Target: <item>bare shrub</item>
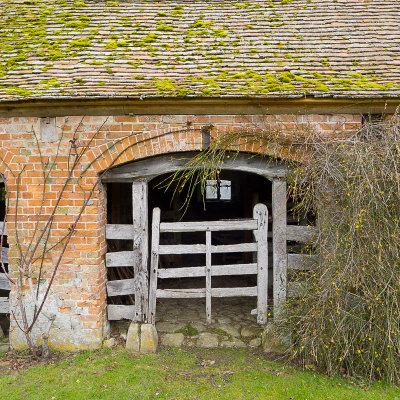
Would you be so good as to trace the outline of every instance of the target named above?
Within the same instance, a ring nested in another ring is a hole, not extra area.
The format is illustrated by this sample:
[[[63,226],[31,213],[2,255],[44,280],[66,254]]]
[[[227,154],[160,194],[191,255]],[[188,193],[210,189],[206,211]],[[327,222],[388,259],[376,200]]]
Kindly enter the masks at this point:
[[[314,136],[306,138],[301,146],[311,155],[294,167],[289,178],[292,193],[297,197],[299,210],[313,210],[318,214],[316,245],[318,256],[301,297],[288,303],[287,321],[291,329],[293,341],[293,355],[301,358],[304,364],[313,364],[329,374],[341,374],[369,378],[383,378],[396,383],[400,378],[400,217],[400,120],[395,116],[388,121],[377,123],[367,123],[350,138],[330,139]]]
[[[165,186],[180,191],[186,184],[190,189],[184,208],[186,208],[197,184],[204,190],[206,179],[218,179],[219,172],[227,158],[234,157],[241,148],[251,152],[269,154],[271,163],[282,157],[288,160],[290,172],[288,178],[289,193],[296,201],[295,211],[301,214],[311,211],[317,215],[317,233],[313,247],[318,251],[310,267],[312,271],[297,277],[306,282],[300,296],[287,302],[283,320],[274,322],[283,327],[285,335],[289,329],[292,340],[291,356],[301,360],[304,366],[312,366],[331,375],[338,374],[366,379],[383,379],[393,382],[400,382],[400,176],[400,118],[396,115],[389,120],[378,122],[367,122],[354,134],[339,132],[328,136],[315,133],[307,124],[298,124],[291,133],[270,130],[262,126],[255,127],[254,132],[230,132],[213,136],[209,147],[189,161],[187,165],[165,181]]]

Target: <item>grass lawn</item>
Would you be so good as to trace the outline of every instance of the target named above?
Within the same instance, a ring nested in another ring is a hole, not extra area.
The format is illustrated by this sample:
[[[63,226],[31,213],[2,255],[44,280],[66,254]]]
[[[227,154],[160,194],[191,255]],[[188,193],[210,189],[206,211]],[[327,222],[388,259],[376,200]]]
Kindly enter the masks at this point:
[[[170,349],[159,351],[156,355],[134,355],[121,350],[106,350],[82,353],[65,359],[55,364],[36,366],[19,370],[9,370],[5,362],[0,362],[0,400],[29,399],[51,400],[60,399],[108,399],[204,399],[279,399],[308,400],[315,399],[400,400],[400,390],[395,387],[377,383],[367,388],[355,385],[351,380],[339,379],[331,379],[311,371],[303,372],[276,362],[267,361],[263,355],[243,350],[212,349],[208,350],[196,349]]]

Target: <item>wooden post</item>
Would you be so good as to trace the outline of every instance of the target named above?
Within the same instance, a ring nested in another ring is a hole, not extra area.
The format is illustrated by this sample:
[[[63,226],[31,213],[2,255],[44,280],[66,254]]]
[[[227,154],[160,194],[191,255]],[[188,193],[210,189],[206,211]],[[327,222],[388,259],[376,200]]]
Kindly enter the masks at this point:
[[[133,245],[134,259],[138,260],[134,265],[135,293],[135,321],[143,322],[147,319],[148,309],[148,224],[148,186],[146,181],[134,181],[132,184],[132,198],[133,224],[135,235],[133,239]]]
[[[211,324],[211,256],[212,258],[211,249],[211,231],[207,229],[206,234],[206,313],[207,323]]]
[[[285,303],[286,299],[287,281],[287,248],[286,243],[287,239],[286,235],[287,217],[287,196],[286,183],[284,180],[274,179],[272,186],[272,204],[273,226],[273,292],[274,318],[278,317],[281,310],[281,306]]]
[[[253,210],[253,218],[257,220],[257,231],[255,235],[257,242],[257,266],[258,270],[257,277],[257,322],[264,325],[267,321],[268,299],[268,210],[266,206],[262,204],[257,204]]]
[[[149,300],[149,306],[148,321],[153,324],[155,324],[156,302],[157,282],[158,274],[159,252],[160,222],[160,208],[156,207],[153,211],[152,224],[152,237],[151,252],[150,275]]]

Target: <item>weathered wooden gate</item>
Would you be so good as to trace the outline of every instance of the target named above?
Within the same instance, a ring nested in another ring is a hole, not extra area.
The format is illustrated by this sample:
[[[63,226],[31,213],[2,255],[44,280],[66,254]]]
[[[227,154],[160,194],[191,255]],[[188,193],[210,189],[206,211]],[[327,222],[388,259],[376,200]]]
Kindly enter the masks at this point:
[[[108,296],[135,295],[135,304],[133,307],[129,306],[108,305],[108,318],[112,320],[118,320],[124,318],[136,321],[143,322],[147,321],[148,299],[148,214],[147,210],[148,188],[147,182],[141,180],[132,182],[133,225],[112,224],[106,225],[106,239],[123,240],[133,240],[133,251],[122,251],[107,253],[106,258],[106,265],[108,268],[117,267],[129,267],[134,269],[134,278],[107,282],[107,292]]]
[[[264,325],[267,321],[268,283],[268,208],[262,204],[257,204],[253,210],[253,219],[239,219],[212,221],[178,222],[160,222],[160,208],[153,209],[151,256],[149,298],[149,317],[151,323],[155,324],[156,304],[156,298],[206,298],[206,312],[207,322],[211,323],[212,297],[257,296],[257,322]],[[206,266],[169,268],[159,269],[159,256],[167,254],[206,254]],[[257,274],[257,286],[250,287],[212,288],[212,276],[246,275]],[[223,245],[212,245],[212,233],[220,231],[239,231],[249,230],[254,232],[254,242]],[[160,244],[160,234],[168,232],[205,232],[205,244]],[[205,277],[205,288],[185,289],[157,289],[157,279],[190,277],[196,278]],[[222,265],[212,265],[212,253],[231,253],[233,252],[253,252],[257,253],[256,262],[244,264]]]

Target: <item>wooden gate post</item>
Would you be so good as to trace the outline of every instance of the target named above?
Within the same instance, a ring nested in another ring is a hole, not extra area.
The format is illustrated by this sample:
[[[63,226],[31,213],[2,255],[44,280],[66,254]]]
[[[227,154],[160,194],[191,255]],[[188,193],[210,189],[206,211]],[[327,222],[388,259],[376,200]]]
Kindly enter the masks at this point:
[[[206,275],[205,273],[206,279],[206,313],[207,323],[211,325],[211,293],[212,289],[211,278],[211,262],[212,258],[211,249],[211,231],[207,229],[206,234]]]
[[[286,243],[287,239],[286,235],[287,217],[287,192],[286,183],[284,180],[274,179],[272,185],[272,205],[273,227],[273,292],[274,318],[278,317],[282,306],[286,300],[287,270],[287,248]]]
[[[148,319],[148,233],[148,186],[146,181],[132,181],[132,204],[134,235],[133,241],[135,293],[135,321],[144,322]]]
[[[159,258],[159,247],[160,225],[160,208],[157,207],[153,209],[152,222],[152,232],[151,254],[150,275],[150,279],[149,300],[148,323],[155,324],[156,303],[157,291],[158,268]]]
[[[253,210],[253,217],[257,222],[256,241],[257,239],[257,264],[258,268],[257,279],[257,322],[264,325],[267,321],[268,297],[268,210],[266,206],[262,204],[257,204]]]

